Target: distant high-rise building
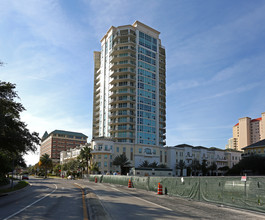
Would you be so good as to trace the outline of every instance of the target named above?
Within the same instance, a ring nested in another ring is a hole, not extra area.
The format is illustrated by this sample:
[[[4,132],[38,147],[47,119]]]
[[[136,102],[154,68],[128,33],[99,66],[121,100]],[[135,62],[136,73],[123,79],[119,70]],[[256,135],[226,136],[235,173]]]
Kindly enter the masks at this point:
[[[237,124],[233,126],[233,138],[229,140],[228,148],[230,148],[238,150],[242,150],[242,148],[257,142],[263,139],[265,139],[265,111],[260,118],[252,119],[248,117],[240,118],[238,123]]]
[[[77,146],[82,145],[87,143],[87,136],[81,133],[59,130],[55,130],[49,134],[46,131],[43,136],[41,142],[40,153],[40,157],[45,154],[48,154],[53,161],[55,162],[59,162],[60,158],[60,153],[61,151],[65,151],[76,147]]]
[[[131,25],[127,25],[115,27],[112,26],[101,40],[101,52],[94,52],[94,91],[93,114],[93,137],[111,137],[114,141],[118,142],[149,145],[164,146],[166,135],[166,97],[165,54],[165,49],[162,45],[159,36],[160,32],[138,21]]]

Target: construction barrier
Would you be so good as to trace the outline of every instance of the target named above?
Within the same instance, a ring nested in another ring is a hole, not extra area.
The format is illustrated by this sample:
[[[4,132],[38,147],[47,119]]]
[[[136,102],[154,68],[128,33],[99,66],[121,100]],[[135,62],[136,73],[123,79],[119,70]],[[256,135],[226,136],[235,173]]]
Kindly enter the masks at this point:
[[[161,185],[162,191],[172,196],[182,197],[200,201],[215,203],[247,209],[258,211],[265,212],[265,177],[243,177],[239,176],[211,177],[149,177],[110,175],[90,175],[89,180],[94,181],[96,176],[100,182],[106,183],[117,184],[127,186],[130,179],[133,187],[136,188],[157,192],[159,182]]]
[[[129,178],[128,187],[128,188],[132,188],[132,183],[130,179]]]
[[[158,182],[157,194],[159,195],[163,195],[163,189],[161,184],[159,183]]]

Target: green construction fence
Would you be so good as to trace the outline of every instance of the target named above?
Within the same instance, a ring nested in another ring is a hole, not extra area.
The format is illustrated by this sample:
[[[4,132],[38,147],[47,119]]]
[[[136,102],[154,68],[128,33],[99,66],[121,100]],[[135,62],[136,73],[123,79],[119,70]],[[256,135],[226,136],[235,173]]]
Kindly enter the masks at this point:
[[[238,176],[212,177],[149,177],[131,176],[109,175],[90,175],[89,180],[94,182],[96,177],[97,177],[99,183],[117,184],[127,186],[130,178],[133,188],[137,188],[157,192],[158,184],[159,182],[163,188],[163,193],[172,196],[182,197],[199,201],[214,203],[252,210],[265,212],[265,177],[247,177],[246,180]]]

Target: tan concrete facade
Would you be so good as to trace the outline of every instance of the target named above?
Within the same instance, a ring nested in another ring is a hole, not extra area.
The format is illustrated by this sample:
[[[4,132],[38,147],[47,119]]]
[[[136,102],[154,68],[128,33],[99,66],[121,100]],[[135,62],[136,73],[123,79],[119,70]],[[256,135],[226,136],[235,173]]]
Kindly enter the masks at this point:
[[[93,138],[92,141],[86,145],[87,146],[91,147],[92,160],[90,161],[93,163],[97,163],[99,168],[100,173],[109,173],[120,172],[120,167],[112,164],[115,157],[120,155],[125,154],[128,159],[130,163],[130,167],[139,167],[144,161],[148,161],[150,163],[157,162],[157,164],[164,164],[168,166],[167,161],[168,163],[166,148],[157,146],[142,145],[118,143],[113,141],[113,139],[102,137]],[[66,151],[62,151],[60,157],[60,163],[62,164],[66,162],[71,159],[75,159],[79,155],[80,151],[85,145],[82,145],[75,148],[76,149],[71,149]]]
[[[97,163],[101,174],[105,174],[120,173],[120,167],[113,165],[113,161],[117,155],[125,154],[128,159],[131,168],[139,168],[144,161],[151,163],[155,162],[159,165],[164,164],[168,168],[172,170],[172,176],[180,175],[180,171],[176,169],[176,165],[181,161],[185,162],[186,167],[190,166],[193,160],[198,160],[201,164],[204,159],[207,163],[207,167],[215,163],[217,166],[216,174],[222,174],[222,171],[218,171],[218,168],[227,166],[231,168],[240,161],[242,152],[230,150],[224,150],[215,148],[195,147],[188,145],[180,145],[173,147],[165,147],[130,144],[126,144],[115,142],[109,138],[98,137],[100,138],[94,138],[87,146],[92,148],[92,162]],[[62,164],[68,161],[67,160],[76,158],[84,146],[80,146],[75,149],[62,152],[60,160]],[[188,175],[185,168],[183,175]],[[155,175],[162,175],[160,172]]]
[[[237,150],[241,150],[245,147],[249,145],[257,142],[263,139],[265,139],[265,111],[261,116],[260,118],[252,119],[248,117],[240,118],[238,123],[234,126],[233,127],[233,138],[228,140],[228,148],[234,149]]]
[[[93,157],[92,162],[98,164],[101,173],[109,173],[120,172],[120,168],[112,164],[112,163],[116,156],[123,154],[125,154],[129,161],[131,167],[139,167],[142,162],[147,161],[150,163],[155,162],[159,164],[167,164],[166,149],[162,147],[156,146],[142,145],[132,144],[128,143],[128,144],[113,142],[113,140],[109,138],[103,138],[97,137],[99,138],[94,138],[91,142],[92,153]]]

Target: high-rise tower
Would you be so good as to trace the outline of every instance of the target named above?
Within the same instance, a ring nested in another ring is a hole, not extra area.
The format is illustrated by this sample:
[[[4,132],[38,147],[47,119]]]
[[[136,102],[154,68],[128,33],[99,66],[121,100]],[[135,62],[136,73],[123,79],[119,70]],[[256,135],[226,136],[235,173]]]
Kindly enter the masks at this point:
[[[165,146],[166,120],[165,62],[165,49],[162,45],[159,36],[160,32],[138,21],[131,25],[127,25],[115,27],[112,26],[101,40],[101,52],[94,52],[94,91],[93,114],[93,137],[111,137],[118,142],[161,146]]]

